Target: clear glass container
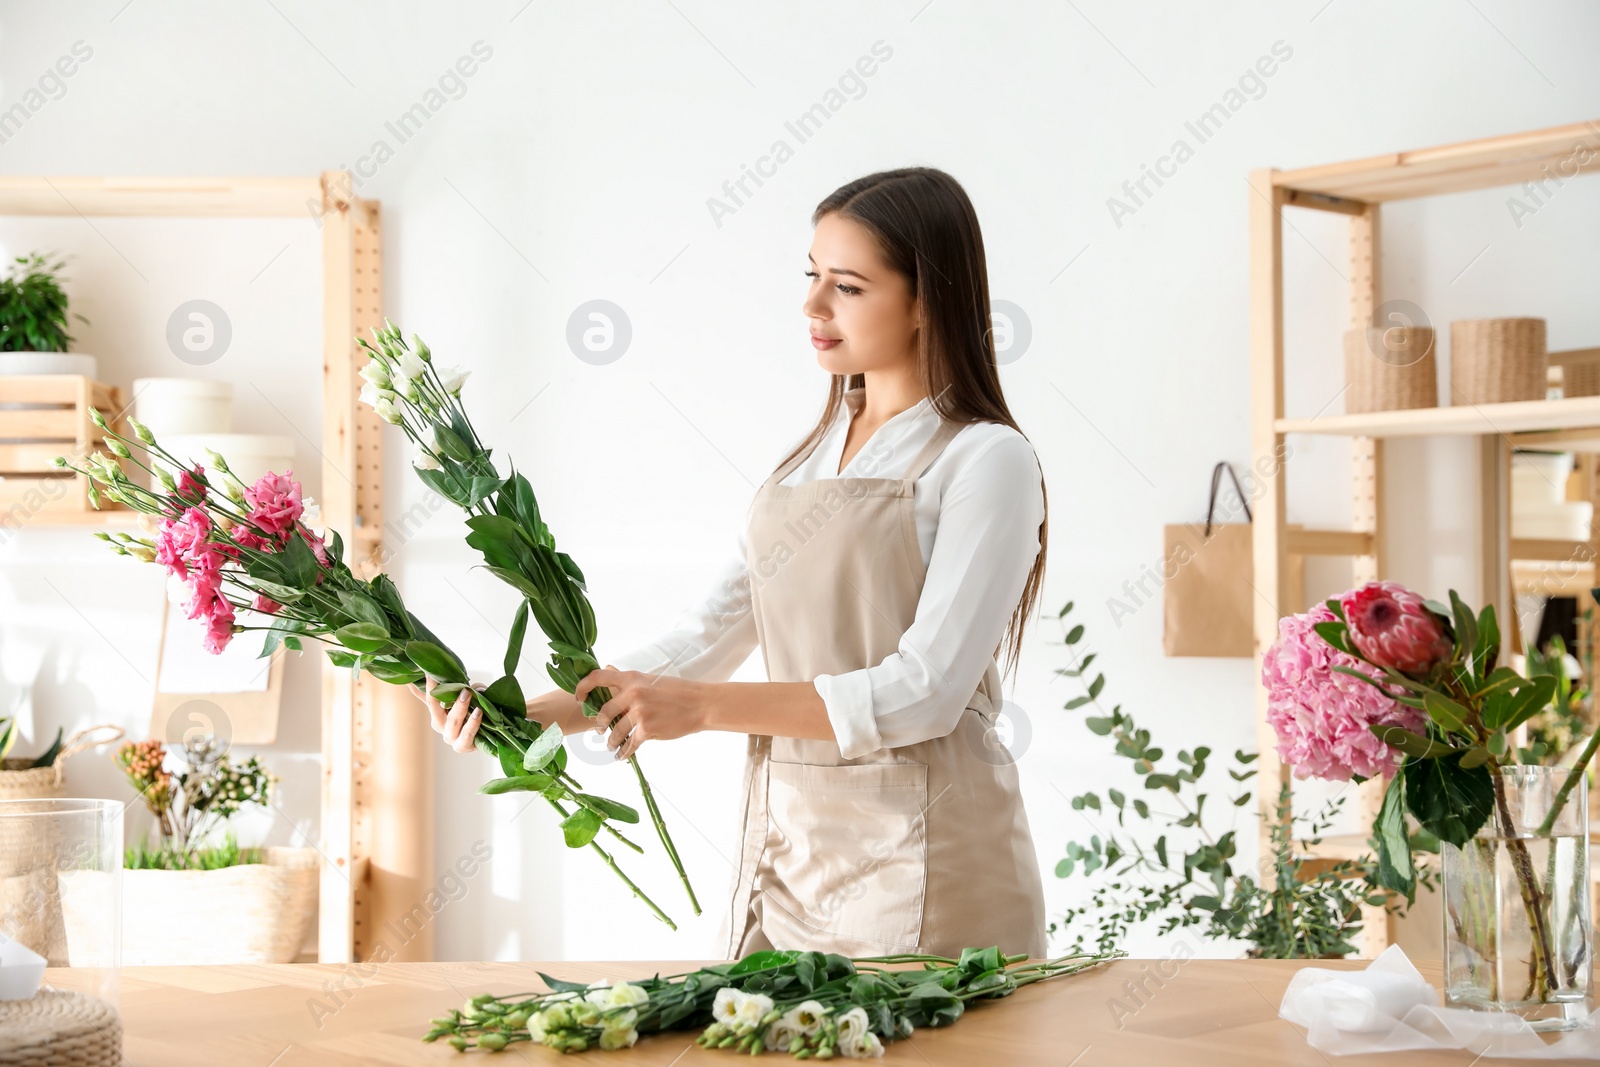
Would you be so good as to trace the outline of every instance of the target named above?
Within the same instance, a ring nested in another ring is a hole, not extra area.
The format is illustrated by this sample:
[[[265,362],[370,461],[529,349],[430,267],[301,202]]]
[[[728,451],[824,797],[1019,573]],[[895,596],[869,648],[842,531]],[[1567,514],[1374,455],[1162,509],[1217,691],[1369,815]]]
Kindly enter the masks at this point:
[[[47,968],[66,968],[47,973],[40,991],[78,994],[106,1001],[114,1013],[118,1003],[121,942],[121,886],[124,804],[109,800],[66,798],[0,800],[0,932],[43,957]]]
[[[1464,848],[1443,843],[1446,999],[1452,1007],[1515,1012],[1538,1030],[1566,1030],[1582,1025],[1589,1015],[1592,927],[1587,786],[1582,773],[1549,826],[1545,824],[1568,774],[1567,767],[1507,766],[1493,776],[1494,804],[1490,817]]]

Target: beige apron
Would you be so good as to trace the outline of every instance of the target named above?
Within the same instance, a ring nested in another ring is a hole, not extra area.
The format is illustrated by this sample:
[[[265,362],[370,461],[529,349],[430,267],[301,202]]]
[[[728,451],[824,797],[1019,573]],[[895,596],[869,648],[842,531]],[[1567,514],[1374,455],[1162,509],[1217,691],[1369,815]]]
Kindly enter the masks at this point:
[[[836,742],[752,735],[748,739],[741,821],[742,833],[730,908],[721,925],[729,959],[768,947],[829,951],[854,956],[917,952],[956,956],[963,947],[999,945],[1005,953],[1046,954],[1043,886],[1013,763],[983,745],[1001,706],[998,667],[992,658],[956,729],[943,737],[845,760]],[[825,478],[792,487],[779,484],[805,457],[798,456],[763,483],[751,506],[747,547],[756,628],[770,681],[800,681],[867,668],[896,652],[916,613],[925,575],[913,510],[913,483],[962,427],[943,419],[939,429],[902,478],[860,477]]]

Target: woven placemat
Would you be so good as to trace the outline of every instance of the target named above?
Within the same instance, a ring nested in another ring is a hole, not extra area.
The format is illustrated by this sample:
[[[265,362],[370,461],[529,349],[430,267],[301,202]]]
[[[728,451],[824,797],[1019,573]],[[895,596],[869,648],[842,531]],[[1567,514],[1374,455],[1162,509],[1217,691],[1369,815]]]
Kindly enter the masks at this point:
[[[28,1000],[0,1001],[0,1064],[4,1067],[121,1067],[121,1020],[113,1004],[89,994],[44,988]]]

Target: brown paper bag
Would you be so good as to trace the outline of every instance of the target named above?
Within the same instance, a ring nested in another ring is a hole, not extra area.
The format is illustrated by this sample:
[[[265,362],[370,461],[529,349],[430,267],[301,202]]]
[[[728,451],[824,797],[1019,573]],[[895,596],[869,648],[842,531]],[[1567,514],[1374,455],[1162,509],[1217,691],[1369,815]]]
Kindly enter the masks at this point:
[[[1233,468],[1224,461],[1214,468],[1205,523],[1167,525],[1164,529],[1163,581],[1164,599],[1163,649],[1167,656],[1210,657],[1254,657],[1253,620],[1257,596],[1253,586],[1253,570],[1251,512]],[[1223,471],[1227,470],[1246,522],[1215,522],[1217,493]],[[1303,584],[1303,557],[1291,556],[1287,579],[1292,590]],[[1282,612],[1298,611],[1298,605],[1279,605]]]

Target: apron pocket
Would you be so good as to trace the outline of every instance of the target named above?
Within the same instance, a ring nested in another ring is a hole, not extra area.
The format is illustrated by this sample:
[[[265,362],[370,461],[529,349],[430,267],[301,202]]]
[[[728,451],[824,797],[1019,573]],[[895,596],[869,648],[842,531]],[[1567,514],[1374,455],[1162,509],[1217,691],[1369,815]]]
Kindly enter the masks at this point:
[[[926,846],[927,766],[917,763],[828,766],[774,761],[769,763],[768,807],[774,837],[767,855],[772,880],[763,879],[762,894],[816,932],[819,944],[832,937],[913,949],[920,941],[926,878]]]

